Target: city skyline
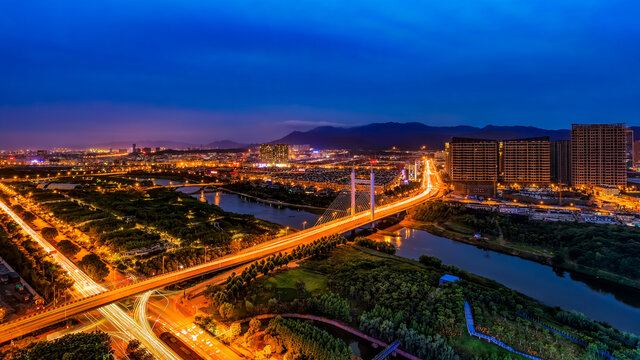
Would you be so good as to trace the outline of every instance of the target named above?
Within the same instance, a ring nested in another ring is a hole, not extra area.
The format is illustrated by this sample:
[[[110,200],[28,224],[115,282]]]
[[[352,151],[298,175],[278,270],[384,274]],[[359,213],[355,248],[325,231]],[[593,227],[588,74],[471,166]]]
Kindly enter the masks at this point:
[[[52,2],[5,2],[0,5],[0,336],[0,358],[8,360],[391,360],[599,359],[640,360],[640,46],[640,3],[627,0],[449,1],[203,1],[60,1]]]
[[[542,2],[532,5],[496,1],[473,4],[422,4],[354,3],[326,2],[292,6],[285,2],[224,4],[197,2],[177,5],[148,3],[77,4],[66,2],[32,8],[18,3],[2,5],[0,31],[7,56],[1,58],[0,121],[3,125],[0,143],[9,145],[27,141],[48,146],[73,145],[80,139],[93,144],[119,140],[174,140],[199,144],[222,139],[256,143],[276,139],[294,130],[307,130],[318,125],[350,126],[389,121],[405,122],[418,121],[430,125],[535,125],[545,128],[569,128],[571,123],[602,123],[625,122],[632,126],[640,116],[637,98],[640,76],[637,65],[639,34],[634,24],[639,5],[632,2]],[[564,19],[564,13],[572,14],[571,22]]]

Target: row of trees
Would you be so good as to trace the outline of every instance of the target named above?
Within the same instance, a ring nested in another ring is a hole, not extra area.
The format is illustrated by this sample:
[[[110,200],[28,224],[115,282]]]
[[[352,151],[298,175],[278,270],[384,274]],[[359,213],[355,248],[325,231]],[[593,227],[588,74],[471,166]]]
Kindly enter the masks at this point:
[[[640,337],[633,334],[620,332],[602,323],[590,319],[583,314],[576,312],[559,311],[555,314],[555,318],[558,322],[572,327],[581,330],[582,336],[580,340],[587,342],[595,340],[601,342],[603,346],[600,350],[607,350],[620,351],[616,355],[622,359],[628,358],[630,359],[640,359]],[[636,349],[635,352],[626,351],[620,347],[620,344],[631,349]],[[634,358],[631,354],[637,356]]]
[[[334,337],[326,331],[314,326],[310,323],[306,322],[283,318],[279,316],[270,321],[265,333],[265,343],[269,344],[276,353],[282,353],[286,351],[288,358],[297,359],[320,359],[351,360],[353,353],[350,347],[342,340]]]
[[[338,235],[332,235],[327,237],[323,237],[309,244],[300,245],[292,250],[290,254],[286,255],[280,253],[258,261],[254,262],[244,269],[242,273],[238,275],[232,273],[227,280],[223,288],[213,293],[210,298],[214,305],[218,306],[224,303],[233,303],[244,297],[251,282],[257,278],[260,274],[265,275],[274,270],[281,267],[286,266],[289,262],[311,256],[326,253],[341,244],[345,244],[347,239]]]
[[[302,192],[294,192],[286,189],[284,185],[278,185],[270,187],[262,186],[254,186],[251,182],[243,181],[225,185],[229,190],[242,193],[263,199],[279,201],[294,204],[307,205],[319,207],[327,207],[332,203],[336,196],[335,194],[321,195],[317,193],[309,194]]]
[[[89,360],[107,360],[114,359],[110,336],[106,332],[97,331],[89,333],[80,332],[66,335],[57,339],[49,341],[40,341],[34,342],[21,349],[17,349],[5,354],[6,359],[15,360],[74,360],[78,359]]]
[[[20,274],[23,279],[48,301],[53,299],[54,295],[54,290],[63,292],[73,285],[73,280],[34,242],[25,236],[20,230],[19,226],[4,214],[0,215],[0,223],[3,225],[0,229],[0,256],[12,267]]]
[[[343,298],[339,295],[332,292],[327,292],[318,297],[312,297],[307,300],[307,311],[311,313],[326,316],[347,322],[351,322],[352,318],[350,314],[350,306],[347,300]]]
[[[365,247],[381,252],[393,255],[396,253],[396,249],[393,244],[381,241],[377,241],[364,237],[357,237],[355,240],[355,244],[359,246]]]

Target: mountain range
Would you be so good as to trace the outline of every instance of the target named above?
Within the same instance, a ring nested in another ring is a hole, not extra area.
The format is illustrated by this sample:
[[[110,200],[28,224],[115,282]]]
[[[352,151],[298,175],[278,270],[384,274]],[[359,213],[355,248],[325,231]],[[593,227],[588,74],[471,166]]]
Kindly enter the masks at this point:
[[[325,126],[315,128],[306,132],[295,131],[273,143],[302,144],[309,144],[313,147],[320,148],[349,148],[355,150],[373,150],[388,149],[394,146],[401,149],[417,149],[425,146],[429,149],[443,149],[445,143],[455,136],[498,140],[528,137],[548,136],[553,140],[569,139],[570,134],[569,130],[549,130],[532,127],[516,126],[495,126],[489,125],[482,128],[470,126],[436,127],[415,122],[409,123],[401,123],[390,122],[386,123],[375,123],[362,126],[347,128]]]
[[[436,127],[415,122],[405,123],[389,122],[385,123],[376,123],[360,126],[347,128],[326,126],[318,127],[305,132],[295,131],[282,138],[271,143],[286,143],[291,145],[308,144],[315,148],[346,148],[354,150],[378,150],[396,147],[400,149],[418,149],[425,145],[427,149],[444,149],[444,144],[454,137],[462,137],[503,140],[547,136],[552,140],[570,140],[570,130],[566,129],[554,130],[544,129],[528,126],[497,126],[489,125],[481,128],[470,126]],[[640,138],[640,127],[630,127],[634,130],[635,137]]]
[[[157,147],[179,150],[192,149],[229,149],[246,148],[251,145],[239,143],[229,140],[224,140],[216,141],[206,144],[197,144],[167,140],[139,140],[141,141],[130,142],[118,141],[94,145],[90,146],[86,145],[82,145],[68,146],[71,148],[86,148],[90,147],[120,149],[130,149],[135,142],[137,148],[149,147],[153,149]]]
[[[285,136],[269,143],[285,143],[291,145],[299,145],[308,144],[315,148],[328,149],[375,150],[389,149],[393,147],[401,149],[418,149],[424,146],[428,149],[435,150],[444,149],[444,144],[454,137],[463,137],[502,140],[547,136],[552,140],[570,140],[570,130],[566,129],[551,130],[528,126],[500,126],[488,125],[483,127],[465,126],[431,126],[416,122],[406,123],[388,122],[386,123],[374,123],[360,126],[348,127],[321,126],[307,131],[294,131]],[[163,147],[173,149],[241,149],[255,146],[255,144],[244,144],[229,140],[220,140],[205,144],[192,144],[184,142],[168,141],[136,141],[137,147]],[[100,147],[123,148],[130,148],[132,143],[118,142],[100,144]],[[630,127],[634,132],[634,140],[640,139],[640,127]]]

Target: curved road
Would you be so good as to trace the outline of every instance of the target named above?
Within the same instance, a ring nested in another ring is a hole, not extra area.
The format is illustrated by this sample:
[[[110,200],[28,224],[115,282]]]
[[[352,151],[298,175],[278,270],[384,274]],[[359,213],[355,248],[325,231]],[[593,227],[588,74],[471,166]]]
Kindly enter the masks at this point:
[[[309,243],[322,237],[338,233],[343,233],[367,224],[372,221],[370,212],[362,212],[353,216],[335,220],[318,227],[315,227],[273,240],[261,244],[232,255],[227,256],[202,264],[158,276],[142,281],[108,291],[104,290],[82,299],[0,325],[0,344],[7,341],[61,321],[71,316],[83,313],[89,310],[107,305],[136,294],[163,287],[192,278],[198,277],[208,273],[230,268],[280,252],[284,252],[302,244]],[[427,161],[424,191],[417,195],[394,203],[376,208],[375,213],[377,219],[392,215],[399,212],[407,210],[421,203],[441,195],[440,181],[432,161]],[[1,203],[4,210],[11,214],[11,210]]]

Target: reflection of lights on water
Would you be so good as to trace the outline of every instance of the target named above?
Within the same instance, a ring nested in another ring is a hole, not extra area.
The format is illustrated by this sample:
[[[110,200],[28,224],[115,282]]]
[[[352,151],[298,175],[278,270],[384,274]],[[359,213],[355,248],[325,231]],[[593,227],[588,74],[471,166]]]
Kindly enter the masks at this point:
[[[216,192],[215,195],[214,199],[214,203],[216,206],[220,206],[220,192]]]

